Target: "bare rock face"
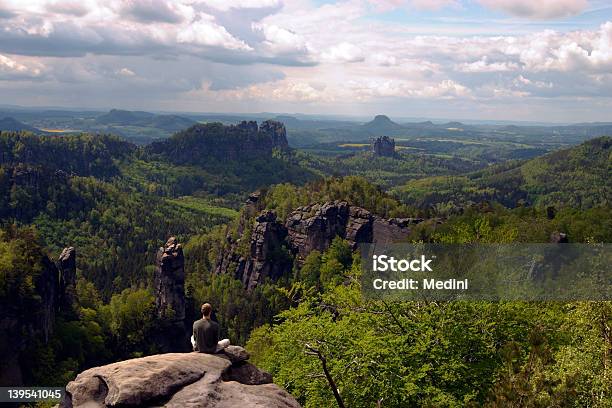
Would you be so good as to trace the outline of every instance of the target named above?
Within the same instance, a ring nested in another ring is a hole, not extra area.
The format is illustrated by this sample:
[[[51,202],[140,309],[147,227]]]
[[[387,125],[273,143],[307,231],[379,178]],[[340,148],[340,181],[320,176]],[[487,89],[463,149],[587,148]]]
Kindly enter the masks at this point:
[[[215,270],[217,274],[228,273],[242,281],[246,288],[251,289],[268,277],[274,279],[291,272],[294,259],[300,264],[313,250],[324,251],[331,245],[334,238],[338,236],[346,240],[355,248],[361,243],[390,243],[400,241],[406,237],[410,231],[411,226],[424,220],[415,218],[393,219],[383,219],[360,207],[348,205],[344,200],[300,207],[288,215],[284,223],[277,219],[273,211],[263,211],[255,219],[250,235],[245,235],[246,228],[241,225],[238,230],[242,237],[236,242],[230,242],[229,249],[220,256]],[[240,252],[240,241],[249,239],[249,250],[246,254]],[[258,198],[252,197],[247,204],[247,209],[255,210]]]
[[[410,231],[410,225],[418,223],[423,219],[383,219],[360,207],[350,205],[343,201],[312,205],[299,208],[288,216],[286,224],[288,231],[287,239],[290,246],[298,256],[298,260],[303,259],[314,250],[323,251],[328,248],[335,237],[339,236],[349,242],[353,248],[362,243],[390,243],[400,241],[406,237]]]
[[[288,231],[288,240],[292,248],[302,259],[314,250],[323,251],[328,248],[334,238],[338,236],[347,239],[347,227],[350,223],[349,237],[354,239],[357,235],[364,237],[371,237],[371,214],[364,209],[353,209],[353,217],[350,216],[350,207],[347,202],[323,203],[298,208],[289,215],[285,225]]]
[[[271,138],[273,148],[278,148],[282,150],[288,150],[289,148],[288,142],[286,136],[286,130],[284,124],[280,122],[272,120],[268,120],[261,123],[259,130],[262,134]]]
[[[154,278],[156,302],[156,311],[159,318],[177,321],[182,321],[185,317],[185,306],[184,283],[185,279],[184,260],[182,246],[178,242],[175,237],[170,237],[164,246],[159,248],[156,258],[156,265]]]
[[[395,157],[395,139],[384,136],[372,140],[371,149],[372,147],[372,153],[376,156],[391,157]]]
[[[192,352],[194,353],[173,353],[156,355],[124,361],[90,369],[83,372],[67,385],[65,398],[59,406],[63,408],[80,407],[169,407],[283,407],[290,408],[299,407],[297,401],[288,393],[272,383],[271,376],[244,360],[234,362],[223,353],[214,355]],[[236,354],[249,355],[244,351],[234,350]]]
[[[286,270],[291,268],[291,260],[283,255],[287,252],[284,249],[287,232],[283,225],[277,221],[275,212],[270,211],[263,211],[256,219],[250,236],[244,236],[240,239],[249,239],[249,248],[247,256],[241,256],[238,251],[239,242],[232,243],[231,250],[221,259],[216,268],[217,273],[231,273],[236,278],[241,280],[246,288],[251,289],[267,277],[275,279],[281,276]]]
[[[158,251],[156,257],[154,280],[156,313],[159,320],[152,337],[161,352],[185,352],[191,350],[189,339],[189,325],[186,321],[186,304],[184,284],[185,278],[183,247],[178,242],[175,237],[171,237]]]
[[[372,242],[384,244],[395,243],[400,242],[405,239],[412,226],[420,223],[425,220],[422,218],[396,218],[384,219],[376,217],[373,223],[373,237]]]
[[[59,280],[60,289],[59,298],[59,311],[67,313],[73,313],[73,305],[76,295],[76,251],[74,247],[65,247],[58,258]]]

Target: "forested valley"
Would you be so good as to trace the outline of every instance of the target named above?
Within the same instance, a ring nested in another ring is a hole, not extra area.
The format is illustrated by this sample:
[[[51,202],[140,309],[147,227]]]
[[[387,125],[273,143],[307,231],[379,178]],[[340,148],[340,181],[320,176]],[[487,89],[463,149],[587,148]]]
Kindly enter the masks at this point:
[[[453,243],[546,243],[561,232],[571,243],[612,243],[612,138],[603,136],[540,154],[493,162],[480,150],[450,157],[399,150],[394,157],[377,157],[366,151],[350,155],[290,148],[282,123],[272,121],[228,126],[219,123],[197,124],[166,139],[139,146],[114,135],[39,135],[26,131],[0,133],[0,319],[12,332],[0,334],[2,377],[17,378],[27,385],[64,385],[85,368],[164,351],[158,336],[165,323],[157,314],[153,280],[156,251],[172,235],[184,246],[186,317],[195,318],[203,301],[212,303],[223,334],[249,350],[255,363],[266,370],[306,408],[339,406],[321,364],[336,383],[340,399],[347,407],[471,407],[612,407],[612,302],[486,302],[482,301],[428,302],[392,302],[364,299],[360,285],[361,261],[347,227],[356,217],[403,233],[402,242]],[[53,312],[52,323],[41,323],[48,315],[48,276],[64,247],[76,248],[76,283],[68,304]],[[301,257],[300,247],[289,242],[296,220],[324,216],[326,211],[345,211],[344,225]],[[243,262],[259,255],[253,243],[258,236],[267,237],[265,259],[256,258],[269,268],[255,279]]]

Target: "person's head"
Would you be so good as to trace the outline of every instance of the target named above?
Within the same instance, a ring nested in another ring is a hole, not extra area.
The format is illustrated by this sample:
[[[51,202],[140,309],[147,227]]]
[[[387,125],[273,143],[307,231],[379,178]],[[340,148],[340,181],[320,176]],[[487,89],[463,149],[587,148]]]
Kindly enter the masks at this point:
[[[204,318],[210,318],[211,316],[212,310],[212,306],[208,303],[204,303],[201,307],[201,312]]]

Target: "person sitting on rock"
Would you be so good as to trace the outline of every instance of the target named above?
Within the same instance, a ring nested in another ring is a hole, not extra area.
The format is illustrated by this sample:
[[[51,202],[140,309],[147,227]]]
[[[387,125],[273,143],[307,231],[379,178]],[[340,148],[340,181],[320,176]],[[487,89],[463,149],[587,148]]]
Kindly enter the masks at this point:
[[[193,325],[193,333],[191,340],[194,351],[212,354],[220,352],[229,346],[230,342],[229,339],[218,340],[219,332],[219,324],[211,319],[212,307],[209,303],[204,303],[201,307],[202,319],[195,321]]]

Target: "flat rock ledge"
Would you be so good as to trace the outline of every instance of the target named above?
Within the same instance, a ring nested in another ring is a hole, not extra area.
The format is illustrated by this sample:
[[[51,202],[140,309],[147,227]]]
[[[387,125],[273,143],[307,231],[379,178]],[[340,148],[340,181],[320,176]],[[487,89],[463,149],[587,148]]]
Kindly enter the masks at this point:
[[[66,396],[59,406],[63,408],[80,407],[88,408],[105,407],[201,407],[228,408],[233,407],[256,408],[300,408],[299,404],[289,393],[272,383],[272,376],[246,361],[250,356],[242,347],[230,346],[225,352],[213,355],[200,353],[174,353],[162,354],[128,360],[89,369],[79,374],[66,388]]]

